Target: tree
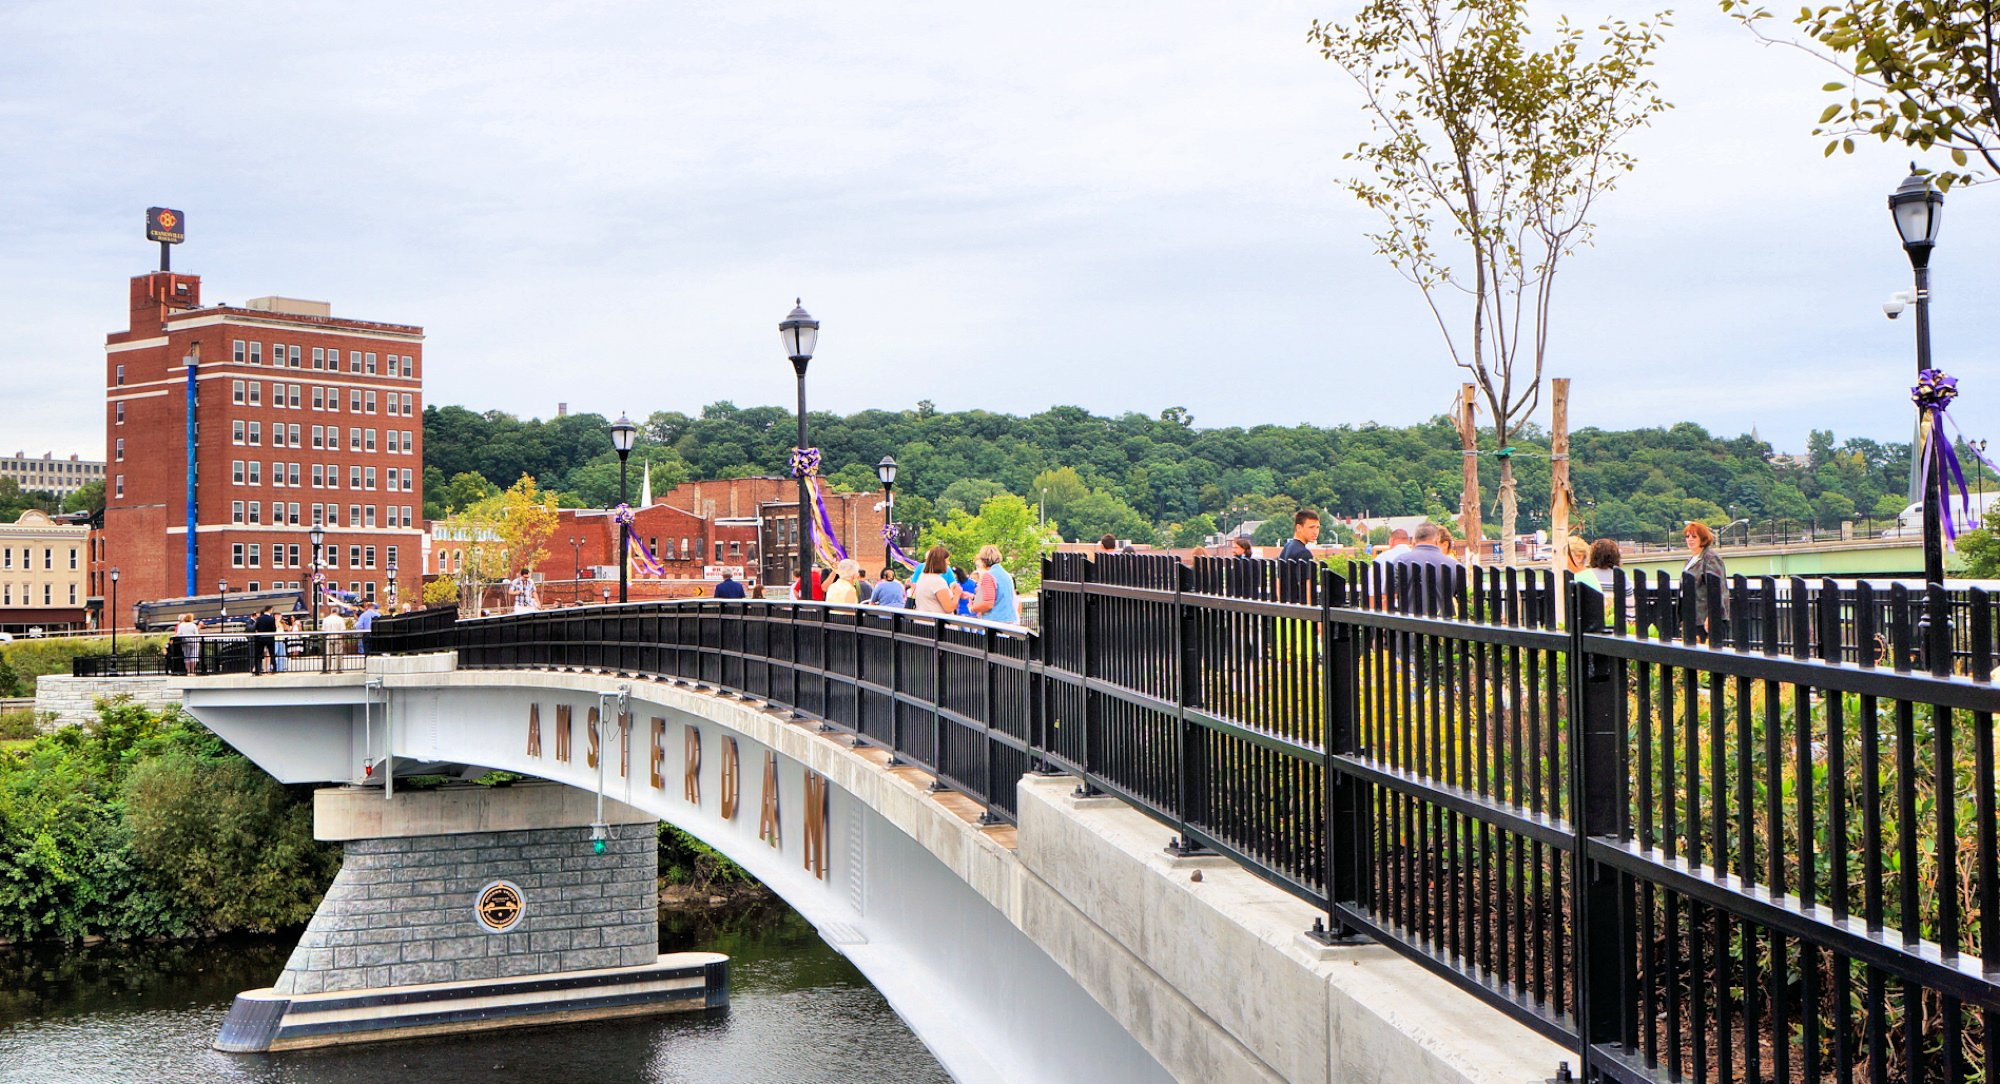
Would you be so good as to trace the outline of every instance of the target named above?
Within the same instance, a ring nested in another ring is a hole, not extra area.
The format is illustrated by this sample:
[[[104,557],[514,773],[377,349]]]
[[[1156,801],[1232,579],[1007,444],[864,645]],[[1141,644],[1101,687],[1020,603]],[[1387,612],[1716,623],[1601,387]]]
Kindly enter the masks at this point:
[[[1842,72],[1846,79],[1825,84],[1823,90],[1838,97],[1823,110],[1813,134],[1829,137],[1824,154],[1854,152],[1856,136],[1873,136],[1883,142],[1897,141],[1921,151],[1944,148],[1958,168],[1935,175],[1940,188],[1991,180],[2000,170],[2000,40],[1995,40],[2000,4],[1994,0],[1845,0],[1841,3],[1801,8],[1793,20],[1811,44],[1770,35],[1764,24],[1774,18],[1766,8],[1749,0],[1720,0],[1720,6],[1766,43],[1794,46]],[[1991,173],[1966,168],[1975,155]]]
[[[466,532],[466,562],[462,589],[468,593],[461,606],[470,612],[476,612],[484,585],[507,577],[517,569],[537,567],[547,555],[544,546],[560,521],[555,493],[540,490],[533,476],[522,475],[511,488],[480,500],[454,518]]]
[[[1617,144],[1668,106],[1647,76],[1666,16],[1639,23],[1608,19],[1597,56],[1584,55],[1584,31],[1559,19],[1553,43],[1541,52],[1529,47],[1525,0],[1370,0],[1350,25],[1314,22],[1310,37],[1325,57],[1339,64],[1361,88],[1374,137],[1345,156],[1363,167],[1346,188],[1385,219],[1383,230],[1369,235],[1380,255],[1419,288],[1444,338],[1447,352],[1481,390],[1502,450],[1539,404],[1555,275],[1561,260],[1592,240],[1591,207],[1636,161]],[[1518,510],[1514,461],[1503,456],[1499,481],[1503,537],[1515,534]]]
[[[63,502],[62,510],[66,512],[81,512],[93,515],[101,515],[105,508],[105,483],[101,478],[83,484]]]
[[[944,522],[925,532],[919,545],[923,551],[941,543],[950,551],[955,565],[972,568],[979,550],[988,543],[999,546],[1005,567],[1013,574],[1018,592],[1026,594],[1039,589],[1041,558],[1054,549],[1057,539],[1053,532],[1037,525],[1035,512],[1020,498],[1006,493],[986,499],[976,516],[954,508]]]
[[[936,512],[947,517],[954,511],[972,514],[991,498],[1007,494],[1006,488],[997,482],[982,478],[961,478],[945,487],[936,501]]]
[[[1206,513],[1202,513],[1175,526],[1171,534],[1171,545],[1176,548],[1195,548],[1204,545],[1208,537],[1218,533],[1218,528],[1214,517]]]

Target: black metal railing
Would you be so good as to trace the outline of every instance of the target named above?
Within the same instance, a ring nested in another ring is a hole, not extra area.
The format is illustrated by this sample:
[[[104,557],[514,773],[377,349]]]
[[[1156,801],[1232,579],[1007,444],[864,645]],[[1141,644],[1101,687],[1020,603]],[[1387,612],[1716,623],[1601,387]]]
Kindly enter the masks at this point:
[[[1180,853],[1217,852],[1326,911],[1324,937],[1367,936],[1395,948],[1580,1055],[1586,1080],[1950,1081],[1984,1079],[2000,1045],[2000,938],[1985,931],[2000,909],[2000,830],[1993,725],[1994,608],[1987,593],[1745,581],[1639,585],[1614,574],[1605,595],[1535,572],[1374,567],[1339,575],[1311,563],[1126,555],[1057,555],[1044,564],[1040,634],[900,612],[803,604],[707,601],[594,608],[456,622],[449,610],[381,621],[381,651],[458,650],[466,667],[583,667],[697,682],[781,704],[894,751],[1009,820],[1020,773],[1051,769],[1124,800],[1168,826]],[[1949,616],[1962,650],[1924,652],[1925,615]]]
[[[155,676],[200,676],[286,672],[329,673],[365,670],[366,654],[372,647],[368,634],[349,632],[340,633],[284,632],[262,637],[247,632],[170,637],[160,646],[140,651],[75,657],[72,662],[73,677]]]

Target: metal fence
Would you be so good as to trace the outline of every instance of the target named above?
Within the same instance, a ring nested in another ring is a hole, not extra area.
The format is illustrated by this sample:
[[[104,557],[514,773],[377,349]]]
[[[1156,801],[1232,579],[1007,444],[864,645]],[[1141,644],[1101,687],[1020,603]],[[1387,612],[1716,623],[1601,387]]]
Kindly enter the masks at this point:
[[[1129,555],[1056,555],[1044,565],[1041,635],[868,608],[708,601],[612,607],[456,622],[448,610],[381,621],[376,640],[383,651],[457,649],[467,667],[581,667],[668,677],[772,701],[883,746],[1011,819],[1015,779],[1026,770],[1060,770],[1170,826],[1176,850],[1218,852],[1326,911],[1324,937],[1366,936],[1392,946],[1530,1027],[1577,1050],[1585,1079],[1874,1082],[1987,1080],[2000,1040],[2000,940],[1984,931],[2000,907],[1993,718],[1994,605],[1978,588],[1951,602],[1966,648],[1920,658],[1921,615],[1950,609],[1943,593],[1794,591],[1802,606],[1744,584],[1680,585],[1669,622],[1654,597],[1615,577],[1608,598],[1539,573],[1361,569],[1343,577],[1311,563]],[[1707,644],[1692,591],[1705,589],[1719,644]],[[1880,634],[1883,652],[1849,650]]]
[[[368,633],[279,632],[268,636],[232,633],[169,637],[162,646],[141,651],[76,657],[71,663],[74,677],[149,676],[153,675],[192,676],[294,672],[303,673],[333,673],[365,670],[366,653],[373,648]]]

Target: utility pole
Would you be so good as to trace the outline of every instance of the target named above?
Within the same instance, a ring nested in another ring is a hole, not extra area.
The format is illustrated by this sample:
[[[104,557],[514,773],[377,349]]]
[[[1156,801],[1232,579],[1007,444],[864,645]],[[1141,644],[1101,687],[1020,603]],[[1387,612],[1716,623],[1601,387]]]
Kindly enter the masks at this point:
[[[1467,543],[1467,565],[1477,564],[1479,551],[1483,544],[1481,517],[1481,499],[1477,455],[1476,386],[1470,382],[1461,385],[1455,420],[1462,446],[1463,489],[1461,498],[1460,529]]]

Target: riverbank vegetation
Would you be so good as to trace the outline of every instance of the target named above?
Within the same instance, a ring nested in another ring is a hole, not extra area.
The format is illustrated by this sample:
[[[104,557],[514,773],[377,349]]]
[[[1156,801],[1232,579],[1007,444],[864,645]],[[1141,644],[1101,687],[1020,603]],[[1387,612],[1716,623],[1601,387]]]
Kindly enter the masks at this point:
[[[309,788],[289,788],[275,782],[178,709],[159,713],[124,700],[107,703],[89,725],[59,729],[0,755],[0,940],[80,940],[88,938],[185,937],[236,931],[266,932],[306,922],[338,866],[339,849],[312,839]]]

